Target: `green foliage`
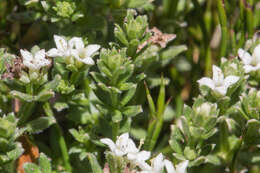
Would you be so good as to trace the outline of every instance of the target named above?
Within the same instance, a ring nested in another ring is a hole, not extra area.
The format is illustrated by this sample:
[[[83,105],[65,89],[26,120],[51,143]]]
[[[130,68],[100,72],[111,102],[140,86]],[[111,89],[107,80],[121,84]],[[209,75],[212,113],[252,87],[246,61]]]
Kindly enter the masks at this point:
[[[38,164],[30,163],[25,163],[24,166],[23,166],[26,173],[52,173],[52,171],[51,164],[49,159],[45,154],[41,153],[39,158],[38,160]]]
[[[55,172],[84,173],[89,172],[100,173],[108,170],[112,173],[121,172],[142,171],[126,157],[116,156],[112,151],[104,153],[104,144],[99,139],[108,138],[115,142],[122,133],[130,133],[134,139],[140,140],[139,150],[143,149],[151,151],[152,157],[158,153],[162,153],[175,165],[185,160],[189,161],[187,173],[200,172],[259,172],[260,154],[259,145],[260,133],[260,95],[259,91],[260,71],[258,67],[259,53],[253,51],[260,43],[257,31],[260,24],[259,0],[233,0],[227,1],[215,0],[93,0],[0,0],[0,107],[2,111],[0,115],[0,172],[11,173],[16,171],[16,161],[24,151],[19,137],[26,134],[41,152],[38,162],[24,164],[25,173],[36,172],[48,173]],[[197,80],[203,76],[211,76],[213,63],[218,64],[223,74],[224,80],[213,81],[213,86],[197,84]],[[54,35],[63,37],[68,45],[64,47],[63,43],[57,54],[64,49],[63,56],[51,57],[47,51],[57,46]],[[39,57],[26,60],[19,51],[28,49],[34,58],[40,50],[45,51],[43,59]],[[238,53],[239,48],[245,48],[247,57],[257,57],[247,62]],[[82,39],[84,48],[71,42],[73,38]],[[91,44],[102,48],[91,55]],[[93,60],[88,64],[84,62],[84,57]],[[237,77],[230,80],[224,85],[226,77]],[[250,66],[255,70],[247,72],[246,65]],[[38,67],[37,69],[29,68],[28,63]],[[142,161],[149,164],[154,159]]]
[[[5,172],[12,172],[16,169],[14,164],[16,159],[25,151],[22,147],[21,143],[20,143],[16,141],[19,136],[26,130],[24,129],[19,129],[17,128],[17,124],[18,120],[15,117],[13,113],[10,113],[0,118],[1,127],[0,130],[0,157],[0,171]]]

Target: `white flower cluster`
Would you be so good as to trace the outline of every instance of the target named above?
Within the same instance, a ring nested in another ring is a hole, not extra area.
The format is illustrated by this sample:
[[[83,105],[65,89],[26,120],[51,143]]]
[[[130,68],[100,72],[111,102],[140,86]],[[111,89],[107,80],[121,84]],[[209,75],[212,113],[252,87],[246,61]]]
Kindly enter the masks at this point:
[[[92,60],[91,56],[100,49],[100,45],[95,44],[87,45],[89,46],[85,47],[82,38],[78,37],[74,37],[68,41],[63,37],[61,36],[54,35],[54,40],[57,48],[50,49],[47,53],[48,56],[53,57],[64,57],[65,59],[74,58],[78,61],[88,65],[94,65],[94,61]]]
[[[163,158],[165,157],[161,154],[151,160],[151,165],[147,164],[146,161],[151,158],[151,153],[148,151],[140,151],[136,146],[132,139],[129,138],[129,133],[125,133],[118,137],[118,138],[115,144],[111,139],[107,138],[105,138],[101,139],[101,142],[107,145],[110,149],[113,154],[117,156],[126,156],[129,161],[133,164],[138,166],[141,170],[141,171],[137,173],[162,173],[165,166],[167,173],[185,173],[188,165],[188,161],[184,161],[179,164],[178,164],[175,169],[173,165],[169,160]]]
[[[43,67],[47,66],[51,64],[50,60],[46,58],[46,55],[50,57],[62,57],[66,59],[74,58],[79,62],[81,62],[87,65],[94,65],[94,61],[92,60],[91,56],[100,49],[100,46],[95,44],[87,45],[89,46],[85,47],[82,38],[78,37],[74,37],[68,41],[63,37],[61,36],[54,35],[54,40],[57,48],[53,48],[51,49],[47,52],[46,53],[44,49],[38,51],[34,54],[33,54],[26,50],[20,50],[23,60],[23,64],[28,68],[32,70],[38,70]]]
[[[22,54],[23,62],[24,66],[25,66],[30,69],[35,71],[38,70],[43,67],[47,66],[51,64],[51,61],[45,57],[46,55],[45,50],[43,49],[38,51],[34,54],[34,55],[28,51],[26,50],[20,50],[21,56]]]
[[[213,91],[223,96],[225,96],[229,87],[239,81],[239,78],[240,77],[231,75],[224,78],[224,75],[221,69],[218,67],[214,65],[213,66],[213,77],[212,79],[205,77],[201,78],[198,82],[200,86],[206,86],[210,88]],[[240,48],[238,51],[238,57],[241,59],[244,66],[243,67],[245,71],[245,73],[249,73],[251,72],[260,70],[260,44],[258,44],[254,49],[253,53],[252,55],[243,49]]]

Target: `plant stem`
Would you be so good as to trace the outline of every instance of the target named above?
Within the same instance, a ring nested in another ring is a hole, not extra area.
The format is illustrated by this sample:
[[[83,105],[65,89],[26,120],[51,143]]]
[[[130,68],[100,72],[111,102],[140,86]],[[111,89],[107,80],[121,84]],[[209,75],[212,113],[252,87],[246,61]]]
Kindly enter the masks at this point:
[[[24,102],[19,111],[18,117],[20,117],[18,124],[21,125],[27,121],[30,117],[32,114],[34,108],[36,104],[34,101],[34,103],[28,102]]]
[[[248,36],[250,39],[253,35],[254,31],[254,21],[253,8],[254,0],[247,0],[247,4],[243,4],[246,6],[246,10],[247,26]]]
[[[221,32],[222,36],[221,41],[220,53],[220,57],[224,57],[226,54],[227,45],[228,37],[227,23],[227,19],[224,6],[225,5],[223,0],[217,0],[217,5],[219,18],[221,26]]]
[[[30,83],[26,85],[26,93],[32,95],[33,95],[33,85],[34,84]]]
[[[203,34],[203,45],[205,52],[205,75],[208,76],[210,75],[211,71],[211,62],[212,64],[211,56],[211,52],[209,44],[210,39],[209,38],[209,32],[206,26],[207,26],[204,20],[200,19],[198,19],[199,23],[199,25]],[[200,15],[198,16],[203,16],[203,12],[199,3],[197,0],[192,0],[192,2],[195,8],[196,13]],[[210,26],[209,23],[208,26]]]
[[[154,129],[152,138],[151,139],[149,147],[149,151],[152,151],[154,148],[157,141],[162,128],[163,122],[163,117],[160,118],[160,119],[156,121],[155,129]]]
[[[61,152],[65,167],[66,171],[71,172],[72,172],[72,169],[70,164],[68,152],[67,147],[65,140],[63,136],[63,133],[61,128],[57,122],[56,121],[56,125],[55,123],[52,128],[54,128],[54,129],[56,133],[55,133]],[[49,102],[45,102],[45,104],[43,105],[45,112],[47,115],[48,116],[53,116],[54,118],[54,114],[52,110]]]
[[[244,0],[240,0],[239,6],[240,8],[239,7],[240,11],[240,21],[239,26],[240,24],[239,28],[241,32],[241,36],[238,42],[237,49],[243,46],[245,41],[245,37],[246,29],[244,22],[245,21],[244,12],[245,11]]]
[[[116,141],[118,134],[120,126],[120,123],[113,123],[112,128],[112,137],[113,141]]]

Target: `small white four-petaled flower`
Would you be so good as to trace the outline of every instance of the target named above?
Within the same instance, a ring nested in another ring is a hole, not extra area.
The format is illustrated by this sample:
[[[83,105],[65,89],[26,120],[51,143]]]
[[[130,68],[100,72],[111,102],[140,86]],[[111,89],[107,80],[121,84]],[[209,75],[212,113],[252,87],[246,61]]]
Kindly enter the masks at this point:
[[[213,66],[213,77],[212,79],[207,77],[203,77],[202,79],[198,80],[198,82],[200,85],[201,86],[206,86],[210,88],[210,89],[223,96],[226,95],[227,91],[228,88],[232,85],[236,83],[239,79],[239,78],[240,77],[231,75],[224,78],[224,75],[221,69],[218,67],[214,65]]]
[[[100,140],[102,143],[106,144],[110,148],[111,152],[117,156],[121,156],[125,155],[129,153],[137,153],[139,151],[136,147],[134,142],[129,138],[129,134],[127,133],[123,133],[125,134],[120,135],[115,144],[111,139],[107,138],[104,138]]]
[[[175,169],[173,165],[169,160],[163,158],[165,157],[161,154],[161,153],[151,160],[151,166],[145,162],[150,158],[151,154],[151,153],[147,151],[139,151],[132,139],[129,138],[129,134],[127,133],[123,133],[125,134],[120,135],[116,141],[116,143],[114,143],[111,139],[107,138],[104,138],[100,140],[100,141],[108,146],[113,154],[117,156],[127,156],[127,158],[131,163],[132,164],[138,166],[142,171],[137,172],[140,173],[162,173],[162,172],[165,166],[167,173],[186,173],[186,171],[189,161],[184,161],[179,164],[178,164]]]
[[[241,59],[244,65],[244,67],[245,73],[249,73],[253,71],[256,71],[260,69],[260,44],[258,45],[254,48],[254,50],[252,56],[246,51],[240,48],[238,51],[238,55]]]
[[[189,161],[187,160],[182,162],[175,166],[177,167],[175,169],[173,165],[169,160],[165,159],[164,158],[162,154],[160,152],[160,154],[155,157],[155,158],[151,160],[151,167],[150,165],[148,169],[142,169],[144,170],[138,173],[162,173],[165,166],[167,173],[186,173],[186,170],[188,166]]]
[[[22,50],[21,48],[20,52],[22,56],[24,66],[25,66],[31,70],[40,70],[40,68],[47,66],[51,64],[51,61],[45,57],[46,53],[45,55],[45,50],[43,49],[38,51],[34,54],[33,54],[30,52],[26,50]]]
[[[87,47],[84,47],[84,44],[82,38],[78,37],[74,37],[71,39],[67,41],[64,37],[56,35],[54,35],[54,40],[57,48],[53,48],[48,51],[47,55],[51,57],[64,57],[67,62],[69,63],[74,60],[71,59],[71,57],[73,57],[78,61],[88,65],[92,65],[95,63],[94,62],[91,57],[93,54],[99,50],[100,46],[95,44],[88,45]]]

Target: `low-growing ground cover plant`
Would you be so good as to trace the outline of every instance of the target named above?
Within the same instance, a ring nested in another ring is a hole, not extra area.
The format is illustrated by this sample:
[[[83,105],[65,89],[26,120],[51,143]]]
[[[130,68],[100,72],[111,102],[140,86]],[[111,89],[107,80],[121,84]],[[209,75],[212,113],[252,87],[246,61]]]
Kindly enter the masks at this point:
[[[1,27],[0,34],[0,71],[0,172],[7,173],[88,173],[192,173],[203,172],[260,173],[260,93],[259,89],[260,71],[260,41],[257,30],[260,25],[259,1],[255,1],[189,0],[178,1],[164,0],[99,0],[93,1],[63,0],[59,1],[29,0],[10,1],[2,0],[0,4]]]

